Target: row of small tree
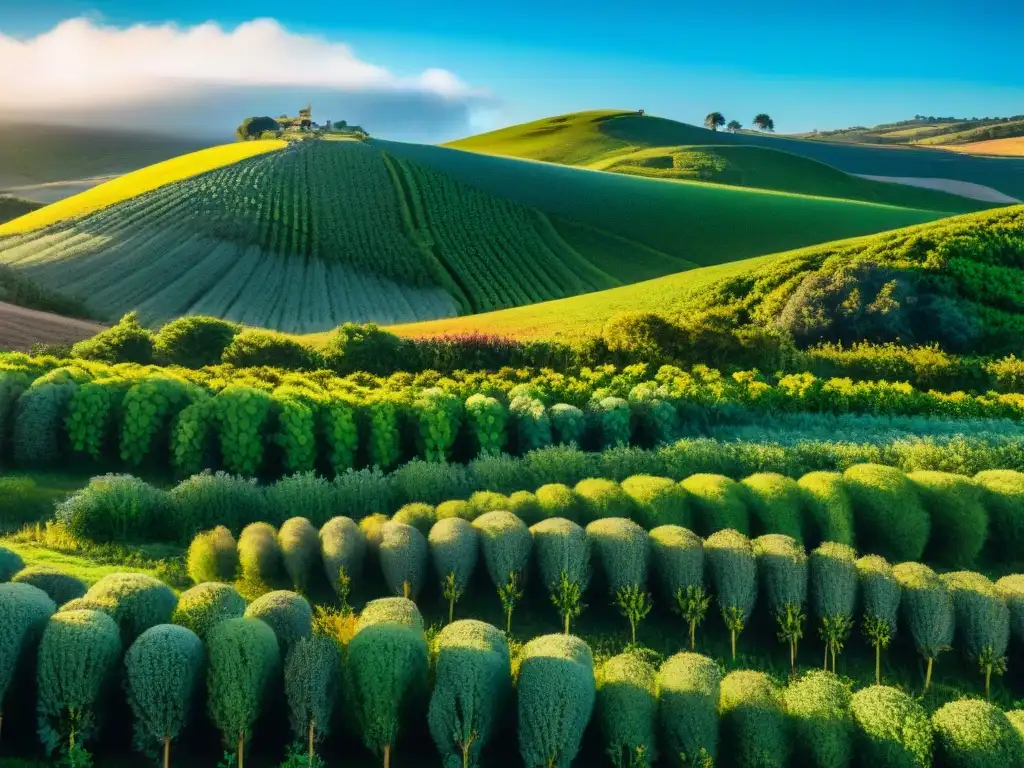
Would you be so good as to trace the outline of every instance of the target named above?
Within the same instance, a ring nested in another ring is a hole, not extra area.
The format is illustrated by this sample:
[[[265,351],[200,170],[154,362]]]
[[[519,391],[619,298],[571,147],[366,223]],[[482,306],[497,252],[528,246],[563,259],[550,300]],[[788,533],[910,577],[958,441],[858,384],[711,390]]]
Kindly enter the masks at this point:
[[[738,133],[743,127],[741,123],[734,119],[727,123],[724,115],[720,112],[715,111],[707,115],[704,122],[704,126],[709,130],[716,131],[720,128],[725,127],[730,133]],[[753,125],[761,131],[770,133],[775,131],[774,123],[771,117],[765,113],[758,113],[753,120]]]

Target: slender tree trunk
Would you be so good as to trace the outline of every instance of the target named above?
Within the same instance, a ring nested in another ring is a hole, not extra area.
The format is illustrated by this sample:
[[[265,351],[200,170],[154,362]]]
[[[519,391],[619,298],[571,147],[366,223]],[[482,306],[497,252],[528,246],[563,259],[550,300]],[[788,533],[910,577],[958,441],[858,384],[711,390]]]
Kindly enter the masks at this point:
[[[631,642],[634,647],[636,644],[636,624],[632,621],[630,622],[631,628]]]
[[[795,675],[795,671],[796,647],[794,642],[790,642],[791,676]]]
[[[506,612],[507,623],[506,621],[506,634],[510,635],[511,629],[511,625],[512,611],[511,609]]]
[[[924,691],[926,692],[929,690],[930,686],[933,668],[933,658],[929,657],[927,660],[927,666],[925,684]]]
[[[384,758],[383,768],[390,768],[390,744],[386,744],[384,748]]]
[[[690,648],[691,652],[695,650],[695,631],[696,621],[691,620],[689,624]]]
[[[315,723],[315,719],[311,719],[308,728],[308,765],[312,768],[314,760],[314,743]]]
[[[238,768],[244,768],[244,731],[240,731],[239,733],[237,749],[238,753]]]
[[[731,630],[731,641],[732,659],[735,663],[736,657],[736,634],[735,630]]]
[[[163,768],[170,768],[170,742],[171,740],[169,736],[163,736]]]
[[[831,650],[832,670],[833,674],[837,673],[836,672],[836,653],[833,646]]]
[[[987,701],[990,697],[990,686],[992,670],[992,666],[987,664],[985,674],[985,696]]]
[[[828,644],[826,640],[824,651],[823,671],[828,671]]]
[[[410,599],[411,592],[411,588],[407,579],[403,583],[403,598]]]
[[[881,647],[880,643],[876,641],[875,644],[875,656],[876,685],[881,685],[880,672],[880,653]]]
[[[453,621],[454,605],[454,599],[450,599],[449,602],[448,622],[450,625]]]
[[[471,743],[468,743],[462,746],[462,768],[470,768],[469,755]]]
[[[564,634],[570,634],[570,616],[567,612],[564,617]]]

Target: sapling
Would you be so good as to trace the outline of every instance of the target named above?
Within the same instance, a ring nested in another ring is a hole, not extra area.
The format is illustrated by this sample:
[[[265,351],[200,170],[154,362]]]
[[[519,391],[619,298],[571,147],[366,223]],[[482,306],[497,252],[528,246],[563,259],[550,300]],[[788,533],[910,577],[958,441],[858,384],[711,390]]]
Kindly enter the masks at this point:
[[[797,603],[787,602],[775,617],[779,626],[778,636],[780,641],[788,644],[790,653],[791,674],[796,675],[796,661],[798,644],[803,635],[804,622],[806,617],[802,607]]]
[[[339,602],[342,615],[347,615],[351,614],[353,609],[350,604],[351,588],[351,578],[346,571],[345,566],[340,566],[338,570],[338,574],[334,584],[335,589]]]
[[[459,586],[454,572],[450,572],[444,579],[442,583],[442,587],[443,597],[448,601],[448,624],[452,623],[454,619],[454,607],[463,594]]]
[[[523,592],[518,575],[514,572],[510,572],[506,583],[498,588],[498,594],[505,612],[506,618],[506,633],[510,633],[512,616],[515,607],[517,603],[523,596]]]
[[[700,625],[705,617],[710,605],[712,598],[701,586],[689,585],[685,589],[681,588],[677,589],[675,594],[676,610],[688,624],[689,629],[690,651],[695,650],[695,628]]]
[[[636,630],[638,625],[650,612],[653,606],[650,595],[638,583],[618,588],[615,597],[615,602],[621,614],[629,621],[631,630],[631,647],[636,645]]]
[[[569,635],[571,620],[578,617],[581,613],[584,606],[582,602],[582,592],[579,583],[570,579],[567,571],[563,569],[560,575],[559,581],[551,585],[550,590],[551,599],[563,619],[564,627],[564,634]]]
[[[825,652],[824,671],[828,671],[828,661],[831,656],[831,672],[836,673],[836,657],[842,650],[853,624],[853,620],[851,616],[840,614],[829,616],[824,616],[819,631],[825,645]]]

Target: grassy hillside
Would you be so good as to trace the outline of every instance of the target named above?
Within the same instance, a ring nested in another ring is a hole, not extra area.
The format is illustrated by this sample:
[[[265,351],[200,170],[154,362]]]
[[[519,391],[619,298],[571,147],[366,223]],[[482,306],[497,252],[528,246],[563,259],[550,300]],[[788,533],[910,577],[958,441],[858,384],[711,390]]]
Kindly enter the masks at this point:
[[[1024,136],[1024,116],[1005,118],[967,119],[937,118],[921,118],[876,126],[871,128],[861,126],[838,130],[801,134],[802,138],[834,142],[936,146],[954,145],[972,142]]]
[[[209,142],[183,137],[161,135],[145,132],[71,126],[0,123],[0,191],[12,187],[93,177],[122,174],[209,146]]]
[[[683,323],[697,322],[714,312],[717,324],[785,328],[799,343],[901,340],[908,344],[938,341],[952,350],[1020,354],[1024,315],[1024,206],[1016,206],[870,236],[831,243],[725,265],[705,268],[587,296],[484,315],[397,327],[400,333],[416,336],[475,331],[531,338],[577,339],[598,333],[611,316],[622,311],[653,311]]]
[[[599,167],[631,153],[658,148],[750,146],[776,150],[823,163],[845,173],[893,177],[947,178],[989,186],[1018,199],[1024,199],[1024,161],[1003,162],[930,150],[861,145],[744,133],[715,132],[655,116],[618,111],[594,111],[564,115],[474,136],[451,143],[450,147],[484,153],[532,159],[563,164]],[[886,191],[876,190],[875,194],[906,195],[897,203],[913,207],[932,207],[937,210],[968,212],[975,203],[962,201],[963,208],[952,207],[948,196],[932,192],[921,198],[919,190],[898,188]],[[864,194],[868,188],[833,187],[834,180],[814,194]],[[792,166],[779,173],[777,177],[804,176],[807,168]],[[861,196],[855,199],[877,200],[881,198]],[[778,158],[776,163],[783,163],[788,158]]]
[[[1019,157],[1024,156],[1024,137],[989,140],[957,145],[950,145],[943,148],[950,150],[979,155],[989,155],[1009,157]]]
[[[14,219],[41,208],[42,204],[12,196],[4,195],[0,195],[0,224]]]

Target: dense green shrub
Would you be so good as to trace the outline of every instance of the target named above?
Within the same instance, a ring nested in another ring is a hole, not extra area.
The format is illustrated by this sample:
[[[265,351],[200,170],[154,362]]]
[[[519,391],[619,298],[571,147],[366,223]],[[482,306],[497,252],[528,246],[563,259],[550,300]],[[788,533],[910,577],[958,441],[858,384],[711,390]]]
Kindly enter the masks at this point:
[[[857,542],[862,547],[894,561],[917,560],[924,554],[931,528],[931,518],[919,500],[915,486],[902,472],[894,468],[871,464],[852,466],[844,472],[844,479],[853,503]]]
[[[656,684],[660,726],[665,743],[662,751],[669,755],[680,757],[679,762],[688,766],[714,765],[717,757],[719,730],[718,715],[721,681],[721,670],[713,660],[700,654],[685,652],[674,655],[663,663],[658,673]]]
[[[211,530],[203,532],[194,537],[189,547],[186,558],[188,574],[195,584],[207,582],[229,582],[235,580],[239,566],[239,556],[237,544],[230,531],[225,526],[218,526]]]
[[[267,366],[276,368],[297,369],[315,369],[321,366],[323,361],[318,353],[286,335],[265,330],[247,329],[237,334],[225,348],[220,361],[242,368]]]
[[[1010,616],[1007,602],[989,579],[978,573],[961,571],[943,574],[942,579],[952,597],[958,646],[968,658],[978,664],[985,676],[986,698],[989,692],[992,672],[1001,673],[1004,668],[1010,633]]]
[[[0,583],[4,583],[9,581],[20,571],[24,568],[24,562],[20,555],[6,548],[0,547]]]
[[[156,448],[158,460],[162,460],[163,446],[169,446],[171,429],[177,415],[184,408],[202,391],[196,385],[174,375],[163,373],[137,380],[125,394],[121,405],[122,425],[120,440],[120,458],[133,466],[139,466]]]
[[[319,428],[328,447],[328,463],[337,477],[353,470],[359,445],[357,402],[335,392],[325,397],[319,398],[318,407]]]
[[[704,588],[704,576],[705,554],[702,540],[688,529],[675,525],[662,525],[649,531],[649,540],[654,572],[657,576],[664,597],[670,604],[675,601],[677,593],[691,587]]]
[[[146,365],[153,362],[154,344],[153,334],[141,325],[138,313],[133,311],[123,316],[118,323],[88,339],[76,343],[72,349],[72,357],[109,363],[135,363]]]
[[[693,525],[692,512],[689,496],[682,486],[668,478],[645,475],[635,475],[623,481],[620,486],[633,500],[634,506],[630,516],[643,527],[649,530],[662,525],[674,525],[688,528]]]
[[[479,551],[478,533],[469,521],[456,517],[438,521],[431,529],[428,538],[428,545],[438,580],[449,603],[449,624],[453,620],[454,604],[467,590],[478,559]]]
[[[577,483],[574,489],[575,493],[582,502],[583,520],[589,522],[604,518],[624,518],[631,519],[635,511],[636,507],[631,496],[625,492],[620,485],[610,480],[593,478],[583,480]]]
[[[586,643],[574,636],[546,635],[531,640],[522,648],[522,657],[516,676],[518,707],[518,733],[521,757],[526,765],[568,768],[576,757],[595,703],[595,683],[592,654]]]
[[[366,538],[359,526],[351,518],[341,516],[330,519],[319,531],[321,557],[327,582],[337,591],[341,585],[339,581],[342,570],[349,579],[357,580],[361,577],[366,549]]]
[[[510,654],[506,638],[500,631],[488,624],[473,620],[461,620],[448,625],[437,636],[433,688],[427,717],[431,735],[446,765],[477,766],[481,752],[500,723],[511,694]]]
[[[207,471],[181,481],[169,493],[175,517],[179,520],[179,527],[184,531],[189,530],[193,532],[218,525],[223,525],[236,534],[251,523],[266,520],[280,523],[283,519],[275,509],[273,518],[267,506],[263,488],[254,480],[221,472],[211,473]]]
[[[415,528],[402,523],[388,522],[382,526],[379,553],[381,566],[387,587],[391,593],[415,600],[425,584],[427,576],[428,547],[426,537]]]
[[[73,373],[68,369],[57,369],[46,376],[36,380],[18,396],[13,415],[13,428],[11,436],[11,452],[15,463],[22,466],[45,467],[59,461],[65,447],[61,437],[61,427],[64,423],[78,384],[76,380],[85,380],[81,373]]]
[[[4,700],[17,670],[38,642],[48,621],[56,609],[55,602],[41,590],[29,584],[0,584],[0,717],[2,717]]]
[[[114,573],[103,577],[91,586],[83,598],[97,605],[103,605],[103,610],[109,614],[119,626],[124,644],[129,645],[143,632],[156,625],[169,623],[177,604],[177,596],[167,585],[152,576],[136,573]]]
[[[81,383],[76,389],[68,405],[68,412],[65,424],[71,449],[75,454],[83,454],[96,461],[101,460],[116,437],[117,423],[126,393],[132,384],[131,380],[112,376],[106,378]]]
[[[360,612],[355,629],[356,632],[373,625],[385,623],[395,623],[417,629],[422,632],[424,628],[423,618],[415,604],[411,600],[401,597],[390,597],[369,601]]]
[[[931,531],[925,554],[926,560],[949,566],[968,566],[975,562],[983,547],[988,535],[988,515],[982,503],[982,489],[969,478],[945,472],[919,471],[906,475],[913,482],[923,505],[931,516]]]
[[[471,429],[478,455],[487,455],[496,456],[501,453],[507,441],[506,423],[509,417],[506,407],[495,398],[478,393],[469,397],[465,403],[465,407],[468,424]]]
[[[161,746],[168,751],[170,742],[178,738],[188,723],[196,696],[200,691],[205,662],[205,653],[202,641],[188,628],[168,624],[153,626],[139,636],[127,651],[124,659],[127,700],[134,716],[135,747],[145,750]]]
[[[1011,724],[1017,731],[1024,742],[1024,709],[1015,709],[1017,710],[1007,711],[1006,715]]]
[[[255,588],[268,589],[284,583],[285,579],[283,555],[274,527],[264,522],[256,522],[248,525],[242,530],[237,546],[241,580]]]
[[[522,395],[511,399],[509,407],[509,413],[514,432],[514,440],[516,452],[522,454],[549,446],[552,441],[552,423],[543,402],[533,397]]]
[[[437,518],[435,508],[431,505],[419,502],[413,502],[403,506],[393,515],[392,521],[409,525],[415,528],[425,536],[429,533]]]
[[[281,664],[278,642],[272,629],[261,620],[249,617],[224,620],[211,630],[206,643],[208,658],[207,677],[208,709],[214,725],[220,730],[225,748],[236,750],[236,757],[241,765],[245,745],[251,737],[253,728],[260,714],[273,681],[280,674]]]
[[[780,692],[773,681],[764,673],[749,671],[734,671],[722,678],[719,707],[723,745],[730,758],[730,764],[739,768],[786,767],[789,759],[789,743]]]
[[[230,472],[248,477],[256,475],[262,467],[264,458],[264,442],[261,436],[263,428],[271,412],[271,396],[263,390],[238,384],[229,384],[214,397],[214,408],[218,426],[218,433],[222,458],[225,468]]]
[[[509,497],[509,502],[508,511],[520,518],[525,523],[529,526],[541,521],[545,516],[536,497],[536,495],[528,491],[515,491]]]
[[[37,674],[38,695],[37,702],[38,735],[47,752],[51,753],[59,746],[66,743],[71,731],[75,734],[76,743],[87,744],[97,733],[102,710],[100,699],[121,657],[122,645],[118,628],[113,619],[100,611],[86,610],[56,612],[48,621],[39,646]]]
[[[604,518],[590,523],[586,528],[586,537],[610,595],[614,597],[620,589],[632,587],[644,588],[646,584],[650,546],[647,532],[631,520],[620,518]]]
[[[232,342],[241,329],[239,325],[214,317],[198,315],[179,317],[163,325],[153,338],[153,352],[157,360],[163,365],[178,365],[189,368],[198,368],[215,365],[220,362],[224,351]]]
[[[283,470],[287,473],[300,473],[311,472],[315,467],[317,460],[317,433],[322,407],[321,398],[313,395],[306,389],[288,385],[276,387],[271,394],[272,410],[276,418],[276,424],[273,430],[270,441],[280,449],[280,459]]]
[[[929,688],[934,660],[940,652],[949,648],[953,639],[955,617],[953,603],[948,590],[941,578],[924,564],[907,562],[893,567],[893,575],[901,589],[901,605],[904,621],[919,652],[927,663],[925,690]]]
[[[552,598],[560,602],[566,597],[572,605],[556,605],[562,613],[566,624],[573,617],[568,615],[582,610],[581,598],[590,581],[590,547],[585,531],[577,524],[563,518],[549,518],[533,525],[530,529],[536,569],[542,584]],[[560,594],[563,587],[563,577],[566,590],[573,590],[573,596]]]
[[[286,657],[284,668],[284,687],[289,709],[290,721],[296,741],[307,742],[311,751],[314,742],[330,733],[332,717],[339,695],[341,660],[340,650],[333,640],[321,634],[314,634],[297,640]]]
[[[635,653],[627,652],[608,659],[597,672],[596,713],[606,754],[611,764],[620,768],[643,768],[654,764],[657,758],[655,734],[656,708],[655,688],[656,672],[653,666]]]
[[[366,541],[367,550],[374,555],[378,555],[383,534],[383,526],[389,522],[388,516],[382,513],[375,513],[362,518],[359,522],[358,526]]]
[[[543,515],[549,518],[563,518],[579,523],[583,518],[583,503],[574,490],[563,484],[557,483],[551,483],[540,486],[535,494]]]
[[[586,417],[583,411],[575,406],[564,403],[554,404],[548,412],[555,444],[567,446],[571,445],[578,446],[582,445],[586,429]]]
[[[996,582],[996,587],[1000,594],[1006,602],[1009,610],[1011,634],[1018,642],[1024,644],[1024,575],[1017,574],[1003,577]]]
[[[876,662],[876,685],[881,683],[881,669],[880,658],[882,648],[887,647],[892,638],[896,635],[898,628],[897,620],[901,601],[901,588],[893,573],[892,566],[883,558],[876,555],[862,557],[856,561],[864,616],[863,630],[865,635],[875,648]]]
[[[285,569],[296,592],[307,594],[314,577],[314,569],[318,570],[321,564],[319,532],[313,526],[307,518],[295,517],[285,521],[278,532],[278,540],[282,553]]]
[[[507,512],[495,511],[479,516],[472,524],[479,535],[480,546],[487,571],[494,585],[499,588],[505,585],[513,573],[520,581],[525,574],[529,560],[532,542],[529,528],[515,516]]]
[[[385,395],[380,395],[368,401],[364,412],[366,421],[365,430],[368,435],[368,452],[371,464],[386,471],[392,468],[399,460],[401,452],[401,444],[399,426],[399,404]]]
[[[178,477],[187,477],[200,473],[207,467],[216,463],[216,438],[215,403],[213,398],[205,392],[199,392],[190,403],[179,411],[172,425],[170,451],[172,464]]]
[[[758,572],[758,587],[761,594],[767,598],[767,605],[779,626],[779,638],[789,643],[791,670],[795,671],[798,643],[803,634],[804,612],[808,586],[808,558],[802,546],[791,537],[780,534],[766,534],[752,541]]]
[[[841,474],[830,472],[812,472],[803,475],[797,482],[804,496],[803,508],[806,533],[809,543],[816,544],[826,541],[855,546],[855,528],[853,506]]]
[[[349,643],[344,673],[346,700],[351,708],[364,745],[388,764],[391,750],[396,743],[405,714],[421,706],[428,689],[428,654],[422,627],[407,626],[393,621],[385,621],[360,627]]]
[[[469,503],[473,506],[476,511],[476,516],[489,512],[496,511],[504,511],[508,512],[511,505],[509,497],[501,493],[490,491],[476,491],[470,496]]]
[[[994,554],[1005,560],[1014,560],[1024,548],[1024,473],[1011,470],[987,470],[975,475],[974,480],[984,491],[983,501],[989,518],[989,542]]]
[[[428,461],[442,462],[447,460],[456,439],[463,416],[463,405],[456,396],[437,388],[430,388],[422,391],[413,403],[411,411],[418,426],[417,441],[420,455]]]
[[[435,516],[438,521],[453,518],[459,518],[470,522],[476,518],[481,513],[468,500],[450,500],[440,503],[435,509]]]
[[[376,375],[385,376],[396,370],[406,369],[408,351],[406,342],[396,335],[379,327],[375,323],[361,324],[348,322],[338,327],[329,339],[324,351],[328,361],[332,368],[340,373],[352,373],[363,371]]]
[[[596,429],[602,447],[607,448],[630,445],[632,434],[632,412],[628,402],[621,397],[606,397],[593,404],[593,416],[595,421]]]
[[[950,768],[987,768],[997,766],[1008,768],[1018,768],[1024,764],[1024,744],[1016,730],[1002,710],[984,701],[973,699],[963,699],[958,701],[947,703],[933,714],[931,720],[934,732],[937,761]]]
[[[793,759],[801,766],[824,768],[834,768],[851,765],[853,754],[853,718],[850,709],[852,697],[849,688],[832,673],[820,670],[814,670],[805,674],[788,686],[783,695],[786,712],[791,726],[791,742],[793,746]]]
[[[688,477],[680,484],[690,494],[695,512],[695,531],[705,537],[719,530],[728,529],[736,530],[745,535],[749,533],[750,527],[747,498],[742,486],[725,476],[709,474],[696,474]]]
[[[276,521],[282,521],[292,517],[305,517],[315,526],[323,525],[337,513],[337,497],[336,486],[312,472],[304,472],[286,476],[266,488],[265,493],[267,504],[271,518]]]
[[[201,639],[205,641],[214,627],[222,621],[242,617],[246,609],[246,602],[234,587],[227,584],[212,582],[205,582],[181,593],[171,620],[175,624],[188,628]]]
[[[888,686],[875,685],[862,689],[854,694],[851,701],[851,709],[857,729],[856,735],[857,751],[861,765],[887,766],[885,768],[929,768],[932,764],[933,739],[932,728],[927,715],[919,703],[905,692]]]
[[[750,512],[753,531],[759,534],[782,534],[792,538],[799,543],[803,543],[802,525],[804,497],[796,481],[775,473],[757,473],[746,478],[741,482],[748,494],[748,508]]]
[[[18,572],[11,581],[14,583],[29,584],[43,591],[58,607],[71,600],[83,597],[88,589],[87,585],[80,579],[70,574],[45,566],[30,566]]]
[[[833,673],[835,657],[842,648],[852,628],[857,599],[859,576],[855,551],[849,546],[833,542],[824,542],[810,554],[810,588],[812,608],[818,620],[818,632],[824,642],[826,663],[830,654],[833,660]]]
[[[312,634],[312,622],[313,614],[309,602],[302,596],[290,591],[280,590],[264,594],[249,604],[245,611],[244,617],[258,619],[266,623],[272,630],[279,644],[281,659],[286,658],[289,652],[300,639],[308,637]]]
[[[730,528],[714,533],[704,541],[704,550],[714,592],[717,598],[726,627],[730,630],[733,658],[735,654],[736,639],[750,618],[757,596],[757,568],[755,556],[751,542],[742,534]]]
[[[131,475],[106,475],[91,478],[87,487],[74,493],[56,506],[55,517],[74,535],[87,540],[105,542],[114,541],[179,538],[169,506],[167,493]]]

